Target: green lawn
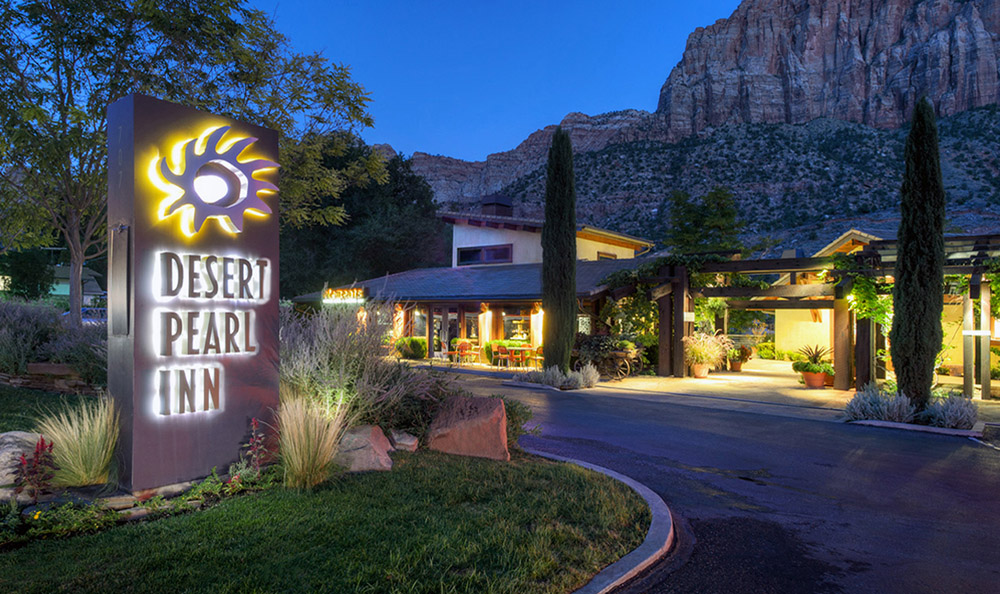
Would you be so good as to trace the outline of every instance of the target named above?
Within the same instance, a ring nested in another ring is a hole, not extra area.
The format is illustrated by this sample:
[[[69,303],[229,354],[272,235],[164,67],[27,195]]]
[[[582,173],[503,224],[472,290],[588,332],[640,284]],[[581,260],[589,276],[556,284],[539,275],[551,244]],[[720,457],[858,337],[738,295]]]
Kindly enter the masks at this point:
[[[510,464],[425,452],[393,455],[397,463],[391,472],[343,476],[309,493],[279,489],[228,500],[206,510],[65,539],[37,541],[0,555],[0,591],[33,592],[376,592],[565,593],[581,586],[597,571],[639,545],[649,526],[649,514],[644,502],[627,487],[601,475],[569,465],[515,453]]]
[[[87,396],[66,395],[55,393],[0,385],[0,433],[12,431],[33,431],[36,420],[44,410],[58,408],[65,403],[72,404],[77,403]]]

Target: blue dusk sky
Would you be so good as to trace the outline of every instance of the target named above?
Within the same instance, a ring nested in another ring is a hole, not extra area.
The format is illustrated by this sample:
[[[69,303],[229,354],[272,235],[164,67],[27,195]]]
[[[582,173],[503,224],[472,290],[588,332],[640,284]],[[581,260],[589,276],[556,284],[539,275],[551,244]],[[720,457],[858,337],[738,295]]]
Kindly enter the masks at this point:
[[[487,154],[512,149],[535,130],[558,122],[569,112],[582,112],[590,115],[631,108],[655,111],[660,87],[680,59],[689,33],[730,15],[740,3],[736,0],[517,1],[406,1],[252,0],[252,4],[276,18],[277,26],[299,52],[320,51],[331,60],[352,66],[353,78],[371,93],[375,127],[361,132],[367,143],[387,143],[407,155],[419,151],[470,160],[483,160]]]

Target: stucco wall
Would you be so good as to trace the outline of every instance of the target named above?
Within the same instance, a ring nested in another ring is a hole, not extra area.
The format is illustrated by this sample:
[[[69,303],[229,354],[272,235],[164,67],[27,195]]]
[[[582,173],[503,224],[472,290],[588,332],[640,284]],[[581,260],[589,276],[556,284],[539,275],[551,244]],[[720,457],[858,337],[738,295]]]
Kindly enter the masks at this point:
[[[535,232],[462,225],[453,225],[453,240],[452,267],[458,266],[457,254],[459,248],[512,244],[512,264],[542,262],[541,234]],[[581,260],[598,260],[597,251],[615,254],[618,259],[633,258],[635,254],[633,249],[606,244],[588,239],[577,238],[577,258]]]
[[[820,309],[819,314],[819,322],[813,321],[811,310],[776,310],[775,315],[775,349],[794,352],[805,346],[811,346],[818,345],[832,349],[831,324],[833,311],[829,309]]]
[[[453,225],[453,257],[452,266],[457,267],[457,256],[459,248],[495,245],[512,244],[512,263],[523,263],[542,262],[541,234],[533,232],[462,225]]]

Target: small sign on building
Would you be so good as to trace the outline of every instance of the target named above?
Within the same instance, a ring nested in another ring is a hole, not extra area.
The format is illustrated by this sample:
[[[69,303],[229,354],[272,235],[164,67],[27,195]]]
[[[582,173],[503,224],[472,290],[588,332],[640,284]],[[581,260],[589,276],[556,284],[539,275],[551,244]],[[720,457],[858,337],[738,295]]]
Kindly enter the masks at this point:
[[[131,95],[112,104],[108,110],[109,174],[108,224],[110,243],[108,388],[122,415],[120,485],[136,491],[197,479],[237,460],[253,417],[268,421],[278,405],[278,153],[277,132],[141,95]]]

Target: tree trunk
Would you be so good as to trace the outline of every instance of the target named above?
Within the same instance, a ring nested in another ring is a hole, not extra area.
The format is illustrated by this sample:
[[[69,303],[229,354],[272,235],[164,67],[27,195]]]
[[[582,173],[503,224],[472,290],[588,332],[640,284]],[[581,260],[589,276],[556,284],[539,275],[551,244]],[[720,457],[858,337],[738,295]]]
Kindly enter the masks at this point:
[[[82,254],[76,253],[76,250],[71,249],[70,276],[69,281],[70,285],[69,290],[70,311],[69,316],[70,321],[73,327],[82,327],[82,279],[83,259]]]

